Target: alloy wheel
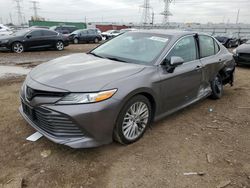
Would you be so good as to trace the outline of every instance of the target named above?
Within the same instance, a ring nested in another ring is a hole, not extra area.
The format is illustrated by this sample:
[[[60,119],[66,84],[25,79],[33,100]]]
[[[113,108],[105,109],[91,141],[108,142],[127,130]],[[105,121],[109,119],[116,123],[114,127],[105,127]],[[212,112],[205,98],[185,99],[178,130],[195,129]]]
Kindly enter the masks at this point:
[[[77,38],[74,39],[74,44],[78,44],[79,42]]]
[[[56,45],[57,50],[61,51],[62,50],[64,49],[64,45],[63,42],[59,41],[58,41]]]
[[[147,105],[143,102],[136,102],[128,109],[123,120],[122,127],[122,131],[125,138],[129,140],[134,140],[138,138],[144,131],[149,120],[149,109]]]
[[[17,42],[18,43],[14,43],[13,46],[13,51],[17,53],[22,53],[24,51],[24,47],[21,43]]]

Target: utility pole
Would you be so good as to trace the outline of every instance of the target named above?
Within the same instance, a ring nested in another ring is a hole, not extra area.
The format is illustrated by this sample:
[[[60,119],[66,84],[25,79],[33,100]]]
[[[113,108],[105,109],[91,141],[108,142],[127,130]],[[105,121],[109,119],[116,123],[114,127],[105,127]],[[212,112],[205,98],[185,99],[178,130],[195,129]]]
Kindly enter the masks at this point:
[[[236,25],[237,24],[239,23],[239,19],[240,9],[238,9],[236,21]]]
[[[143,8],[142,19],[142,24],[145,26],[149,24],[150,24],[151,17],[150,10],[151,6],[150,8],[150,0],[144,0],[144,3],[141,7]]]
[[[13,14],[9,13],[10,20],[10,24],[11,22],[13,25],[12,15]]]
[[[20,25],[24,24],[23,23],[22,17],[23,19],[22,12],[22,8],[20,4],[21,2],[21,0],[13,0],[16,2],[16,6],[18,19],[18,24]]]
[[[33,18],[34,20],[38,20],[39,19],[38,12],[38,8],[39,10],[38,5],[39,2],[34,0],[35,1],[29,1],[32,3],[32,7],[31,10],[32,8],[34,13]]]
[[[155,14],[153,10],[152,15],[152,22],[151,23],[153,28],[154,22],[154,18]]]
[[[163,21],[163,25],[168,25],[169,23],[169,17],[173,15],[172,14],[170,11],[170,4],[175,0],[163,0],[165,4],[164,9],[164,11],[160,14],[164,16]]]

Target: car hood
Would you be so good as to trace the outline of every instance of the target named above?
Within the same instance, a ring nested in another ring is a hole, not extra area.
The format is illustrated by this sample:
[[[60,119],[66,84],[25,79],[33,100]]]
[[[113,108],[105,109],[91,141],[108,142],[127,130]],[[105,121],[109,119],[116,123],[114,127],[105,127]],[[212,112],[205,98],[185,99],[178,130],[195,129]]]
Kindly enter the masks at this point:
[[[243,44],[241,45],[236,49],[238,53],[249,53],[250,55],[250,44]]]
[[[82,54],[75,54],[58,58],[47,63],[42,64],[33,69],[29,74],[32,79],[42,84],[47,86],[65,90],[72,92],[84,92],[99,91],[106,85],[110,83],[130,76],[139,72],[143,70],[144,66],[135,64],[125,63],[110,60],[96,57],[95,56],[81,53]]]

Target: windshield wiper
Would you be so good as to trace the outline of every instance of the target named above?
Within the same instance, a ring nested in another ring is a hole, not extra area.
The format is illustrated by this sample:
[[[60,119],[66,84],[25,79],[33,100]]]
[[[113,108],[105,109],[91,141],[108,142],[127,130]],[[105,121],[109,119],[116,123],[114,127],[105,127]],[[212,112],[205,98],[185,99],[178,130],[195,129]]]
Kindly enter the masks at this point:
[[[127,64],[127,61],[119,59],[120,58],[110,57],[105,57],[110,60],[122,62],[126,62]]]
[[[90,54],[100,58],[105,58],[105,57],[98,55],[95,53],[91,52],[87,53]]]

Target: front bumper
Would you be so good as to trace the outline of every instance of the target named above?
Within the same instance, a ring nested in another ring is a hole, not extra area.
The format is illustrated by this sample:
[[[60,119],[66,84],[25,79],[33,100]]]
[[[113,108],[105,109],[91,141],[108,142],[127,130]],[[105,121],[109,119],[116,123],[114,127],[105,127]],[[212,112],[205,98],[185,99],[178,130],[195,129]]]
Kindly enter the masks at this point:
[[[33,108],[35,109],[42,108],[47,110],[51,112],[56,115],[56,119],[63,117],[69,117],[70,121],[65,122],[59,121],[55,122],[51,114],[46,115],[46,119],[43,116],[41,121],[39,113],[36,117],[39,121],[36,120],[29,115],[25,111],[23,105],[20,106],[19,110],[24,119],[35,129],[50,140],[56,143],[66,145],[73,148],[86,148],[95,147],[111,143],[113,140],[113,130],[116,119],[117,114],[116,105],[112,105],[108,100],[103,102],[104,104],[100,104],[72,105],[43,105]],[[65,128],[65,125],[69,125],[70,122],[70,127]],[[25,103],[22,98],[22,103]],[[108,102],[111,104],[107,106]],[[60,113],[63,116],[59,116]]]
[[[25,110],[22,105],[19,110],[24,119],[35,129],[53,142],[69,146],[73,148],[84,148],[95,147],[111,143],[113,140],[113,129],[119,112],[121,108],[121,104],[119,100],[113,98],[100,102],[96,103],[72,105],[55,105],[55,102],[61,98],[57,97],[41,96],[34,97],[30,102],[26,98],[26,94],[25,87],[26,85],[34,89],[38,89],[49,92],[61,91],[41,84],[33,80],[28,76],[21,90],[20,94],[21,102],[28,106],[38,114],[32,115]],[[68,131],[65,129],[71,129]],[[77,134],[71,134],[72,132]],[[67,126],[72,126],[72,128]]]
[[[58,138],[53,136],[49,134],[38,126],[32,121],[31,120],[24,112],[22,106],[21,107],[20,105],[19,110],[23,118],[35,129],[44,136],[50,140],[58,144],[60,144],[68,146],[72,148],[85,148],[96,147],[100,145],[102,144],[97,142],[94,139],[86,137],[72,138]]]
[[[0,41],[0,49],[3,50],[10,50],[10,45],[7,43],[1,43]]]

